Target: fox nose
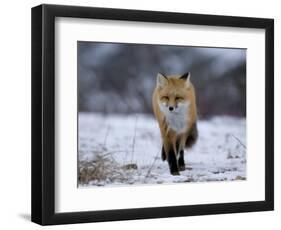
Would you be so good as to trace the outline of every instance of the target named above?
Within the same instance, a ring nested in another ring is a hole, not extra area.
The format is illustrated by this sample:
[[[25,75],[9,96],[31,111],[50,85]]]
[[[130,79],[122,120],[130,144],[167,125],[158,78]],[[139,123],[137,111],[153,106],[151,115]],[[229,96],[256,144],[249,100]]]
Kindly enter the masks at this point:
[[[174,109],[174,107],[170,106],[169,109],[169,111],[173,111]]]

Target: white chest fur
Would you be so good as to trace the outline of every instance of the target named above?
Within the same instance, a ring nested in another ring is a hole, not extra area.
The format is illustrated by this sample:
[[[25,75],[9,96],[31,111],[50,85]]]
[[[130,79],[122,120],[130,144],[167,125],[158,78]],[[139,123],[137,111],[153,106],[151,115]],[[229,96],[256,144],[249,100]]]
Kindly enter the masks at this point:
[[[175,108],[175,110],[171,112],[168,107],[168,106],[165,105],[160,103],[160,108],[164,115],[167,123],[168,123],[169,129],[171,129],[180,134],[185,132],[187,128],[188,120],[189,103],[188,102],[186,103],[182,103],[178,104],[177,108]]]

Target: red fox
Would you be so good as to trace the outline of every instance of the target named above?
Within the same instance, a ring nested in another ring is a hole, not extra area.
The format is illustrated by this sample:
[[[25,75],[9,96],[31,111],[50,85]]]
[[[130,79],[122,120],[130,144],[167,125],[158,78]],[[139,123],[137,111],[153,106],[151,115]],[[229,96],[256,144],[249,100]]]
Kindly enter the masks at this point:
[[[157,78],[157,83],[153,95],[152,103],[154,113],[159,125],[163,144],[162,149],[162,160],[164,161],[167,159],[169,166],[171,175],[179,175],[179,171],[185,170],[184,153],[184,147],[191,147],[196,141],[198,136],[197,125],[197,114],[195,92],[193,85],[190,80],[190,73],[186,73],[182,75],[177,75],[165,76],[162,74],[158,73]]]

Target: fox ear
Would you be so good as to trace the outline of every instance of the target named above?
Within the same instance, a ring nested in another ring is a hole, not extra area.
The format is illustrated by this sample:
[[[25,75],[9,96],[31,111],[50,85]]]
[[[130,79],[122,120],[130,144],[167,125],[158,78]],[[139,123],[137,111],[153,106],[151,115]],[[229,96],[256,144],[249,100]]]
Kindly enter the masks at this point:
[[[186,80],[187,84],[188,83],[190,82],[190,78],[191,76],[190,72],[188,72],[184,74],[179,78],[185,80]]]
[[[165,86],[168,82],[168,81],[167,77],[160,73],[158,73],[157,76],[157,86],[161,88]]]

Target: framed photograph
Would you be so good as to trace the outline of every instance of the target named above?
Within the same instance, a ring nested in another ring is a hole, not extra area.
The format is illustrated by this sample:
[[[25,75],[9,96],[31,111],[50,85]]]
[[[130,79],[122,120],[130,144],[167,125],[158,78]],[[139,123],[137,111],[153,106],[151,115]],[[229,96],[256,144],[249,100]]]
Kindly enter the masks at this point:
[[[52,5],[40,5],[32,9],[32,221],[44,225],[185,216],[273,210],[274,204],[274,23],[272,19],[162,12]]]

